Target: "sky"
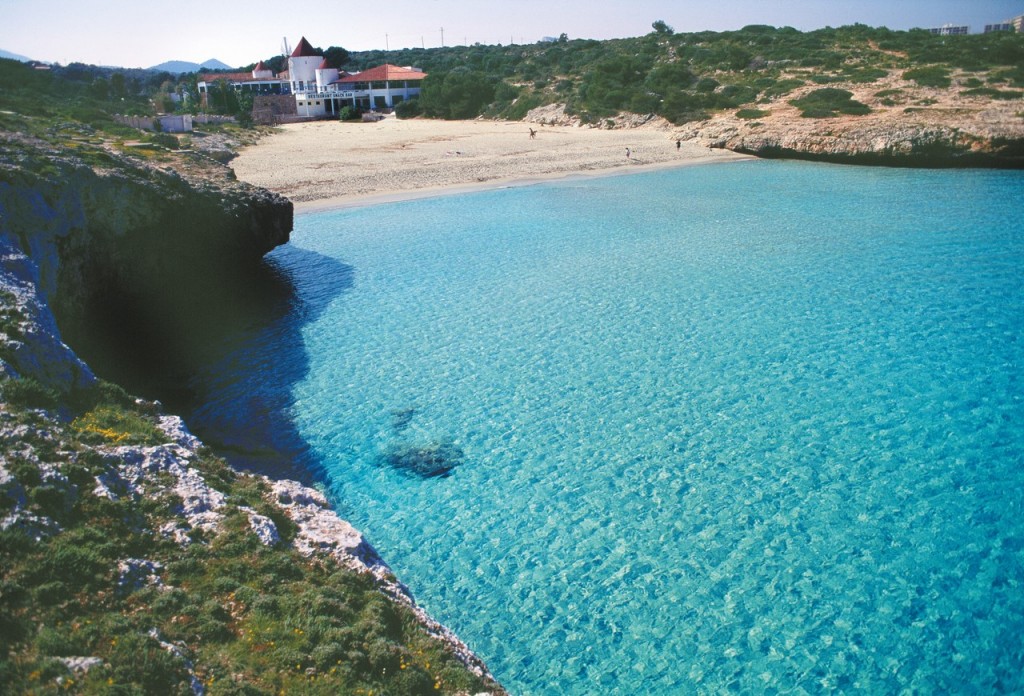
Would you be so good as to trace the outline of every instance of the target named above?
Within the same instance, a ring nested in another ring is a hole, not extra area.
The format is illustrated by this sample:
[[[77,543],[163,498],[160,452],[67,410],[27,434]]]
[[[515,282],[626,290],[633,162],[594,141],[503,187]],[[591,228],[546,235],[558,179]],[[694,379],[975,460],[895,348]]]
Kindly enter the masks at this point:
[[[967,24],[976,34],[987,24],[1024,14],[1024,0],[433,0],[177,0],[167,3],[149,0],[0,0],[0,49],[38,60],[65,64],[76,62],[131,68],[149,67],[172,59],[200,63],[214,58],[237,68],[281,53],[285,37],[292,48],[304,35],[314,47],[341,46],[351,51],[474,44],[533,43],[547,36],[598,39],[623,38],[648,34],[655,19],[664,21],[678,32],[734,30],[753,23],[805,30],[856,23],[900,29]]]

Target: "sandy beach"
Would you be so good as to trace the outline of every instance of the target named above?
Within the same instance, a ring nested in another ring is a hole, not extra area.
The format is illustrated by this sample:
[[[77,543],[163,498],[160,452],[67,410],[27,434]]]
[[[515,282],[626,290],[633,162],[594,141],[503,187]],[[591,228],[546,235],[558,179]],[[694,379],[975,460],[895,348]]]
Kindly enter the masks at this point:
[[[292,200],[299,212],[320,208],[363,205],[479,188],[529,184],[551,178],[587,174],[623,173],[648,168],[734,160],[743,156],[683,141],[678,149],[671,128],[657,125],[613,130],[531,124],[522,122],[405,120],[390,117],[375,123],[324,121],[284,125],[277,132],[242,150],[232,164],[238,179],[278,192]]]

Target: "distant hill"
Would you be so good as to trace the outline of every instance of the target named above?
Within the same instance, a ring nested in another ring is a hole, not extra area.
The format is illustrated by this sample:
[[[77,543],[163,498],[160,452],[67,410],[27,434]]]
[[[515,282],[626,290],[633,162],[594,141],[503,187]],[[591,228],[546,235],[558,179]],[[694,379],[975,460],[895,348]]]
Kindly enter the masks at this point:
[[[33,59],[29,58],[18,54],[16,54],[0,49],[0,58],[15,60],[23,62],[27,62]]]
[[[216,59],[210,59],[200,64],[186,61],[168,61],[151,67],[150,70],[175,73],[181,73],[196,72],[202,70],[233,70],[232,66],[230,66]]]

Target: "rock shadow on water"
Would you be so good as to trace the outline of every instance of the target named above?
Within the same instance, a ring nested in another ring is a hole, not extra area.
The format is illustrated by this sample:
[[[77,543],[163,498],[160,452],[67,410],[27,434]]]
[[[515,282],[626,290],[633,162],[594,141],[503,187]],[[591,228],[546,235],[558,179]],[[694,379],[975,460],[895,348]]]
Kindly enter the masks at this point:
[[[291,419],[294,386],[308,376],[310,362],[301,333],[304,326],[314,321],[333,300],[353,287],[354,268],[335,259],[288,244],[273,250],[253,271],[222,278],[182,278],[180,286],[136,305],[135,298],[113,294],[92,309],[90,332],[78,336],[76,348],[100,375],[119,382],[136,393],[163,401],[169,410],[183,415],[191,430],[234,466],[277,478],[292,478],[311,485],[322,480],[321,466]]]
[[[395,443],[381,455],[381,461],[388,466],[406,474],[426,478],[441,478],[449,476],[454,468],[460,465],[465,457],[464,451],[457,445],[449,441],[426,443]]]

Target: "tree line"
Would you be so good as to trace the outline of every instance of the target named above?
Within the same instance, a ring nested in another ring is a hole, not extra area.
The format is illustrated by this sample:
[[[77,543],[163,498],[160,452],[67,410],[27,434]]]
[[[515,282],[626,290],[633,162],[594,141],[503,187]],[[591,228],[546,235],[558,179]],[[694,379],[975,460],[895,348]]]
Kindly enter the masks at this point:
[[[736,31],[680,33],[659,19],[645,36],[611,40],[570,39],[564,33],[556,40],[532,44],[480,45],[351,52],[338,45],[316,50],[334,67],[354,73],[385,63],[416,67],[427,73],[419,99],[399,105],[399,115],[459,119],[482,116],[518,120],[535,107],[557,103],[584,122],[597,123],[623,112],[661,115],[675,124],[706,118],[715,110],[751,108],[807,85],[828,86],[838,82],[871,84],[895,70],[923,85],[948,87],[952,71],[966,73],[974,91],[999,98],[1018,98],[1024,85],[1024,34],[1008,32],[961,36],[938,36],[924,30],[896,31],[859,24],[802,32],[792,28],[751,25]],[[120,107],[125,111],[151,109],[150,101],[163,111],[200,109],[197,74],[175,75],[136,70],[116,70],[75,64],[52,70],[54,79],[74,83],[95,100]],[[213,80],[203,108],[212,112],[246,116],[251,110],[251,96],[235,92],[225,80]],[[285,56],[270,56],[262,62],[276,73],[288,68]]]

